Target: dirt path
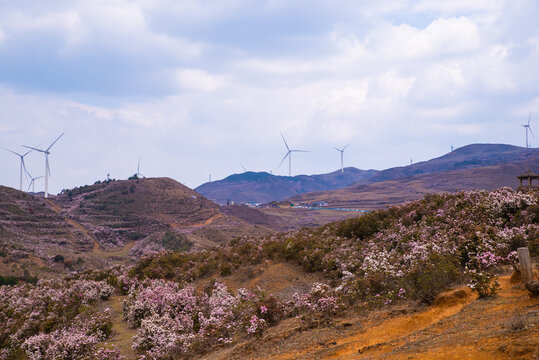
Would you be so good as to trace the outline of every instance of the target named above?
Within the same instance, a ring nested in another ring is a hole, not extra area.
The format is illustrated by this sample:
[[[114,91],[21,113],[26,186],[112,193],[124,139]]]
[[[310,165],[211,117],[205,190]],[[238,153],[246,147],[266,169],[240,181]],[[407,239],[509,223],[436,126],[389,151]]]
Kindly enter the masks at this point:
[[[126,360],[136,359],[135,354],[131,347],[133,338],[137,332],[135,329],[131,329],[127,323],[123,318],[122,303],[126,296],[121,296],[115,295],[104,305],[108,306],[112,310],[113,322],[113,336],[103,345],[106,347],[113,345],[119,349],[122,355],[126,357]]]
[[[88,238],[92,240],[93,244],[93,251],[95,251],[99,248],[99,244],[96,238],[91,234],[88,231],[84,226],[72,219],[68,218],[68,217],[61,214],[62,209],[59,205],[55,204],[52,200],[48,199],[44,199],[49,205],[53,211],[62,216],[64,216],[65,220],[69,223],[74,227],[80,231]]]
[[[216,220],[223,217],[223,215],[221,214],[216,214],[203,222],[195,223],[197,224],[187,225],[181,225],[176,223],[172,223],[171,226],[177,228],[196,228],[209,225],[215,221]]]
[[[370,312],[362,316],[352,313],[346,319],[340,319],[331,327],[301,330],[295,319],[289,319],[269,329],[260,340],[246,339],[237,345],[208,354],[205,359],[219,360],[230,359],[355,359],[392,359],[396,360],[413,359],[446,359],[453,360],[468,359],[487,360],[506,359],[539,360],[539,299],[530,297],[522,283],[511,283],[508,276],[503,276],[499,278],[501,290],[496,298],[479,299],[465,287],[447,292],[438,298],[434,305],[420,309],[412,305],[392,307]],[[523,324],[517,329],[511,325],[519,322]]]

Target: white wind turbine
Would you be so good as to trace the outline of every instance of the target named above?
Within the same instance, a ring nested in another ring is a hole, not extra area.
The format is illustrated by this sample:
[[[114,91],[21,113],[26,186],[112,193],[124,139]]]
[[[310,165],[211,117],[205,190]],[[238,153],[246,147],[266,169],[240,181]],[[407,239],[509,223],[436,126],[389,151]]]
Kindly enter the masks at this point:
[[[25,156],[33,150],[30,150],[23,154],[20,154],[9,149],[2,147],[0,147],[1,148],[10,152],[20,157],[21,162],[20,163],[20,191],[23,191],[22,182],[23,182],[22,177],[23,179],[23,169],[25,173],[25,178],[28,173],[29,176],[29,174],[25,166],[24,159]]]
[[[241,162],[240,164],[245,174],[246,171],[247,173],[247,171],[243,164]]]
[[[291,153],[294,152],[310,152],[305,150],[290,149],[282,133],[281,132],[281,136],[284,142],[287,149],[287,153],[286,154],[277,168],[279,168],[288,156],[289,162],[289,176],[291,176]]]
[[[333,147],[333,148],[341,153],[341,173],[345,172],[344,171],[343,162],[343,155],[344,151],[350,144],[350,143],[348,144],[344,147],[342,149],[336,148],[338,147]]]
[[[521,126],[525,127],[526,131],[526,148],[529,148],[528,137],[528,130],[529,130],[533,137],[533,132],[532,132],[530,124],[531,118],[531,114],[530,112],[528,123]]]
[[[36,151],[41,152],[45,154],[45,190],[44,197],[47,198],[48,196],[48,177],[51,176],[50,171],[48,156],[50,153],[49,151],[52,147],[65,133],[62,133],[49,147],[44,150],[24,145],[23,146]]]
[[[35,193],[35,180],[45,177],[45,176],[32,177],[28,172],[29,177],[30,175],[31,180],[27,190],[28,192],[31,186],[32,188],[32,193],[36,194]]]

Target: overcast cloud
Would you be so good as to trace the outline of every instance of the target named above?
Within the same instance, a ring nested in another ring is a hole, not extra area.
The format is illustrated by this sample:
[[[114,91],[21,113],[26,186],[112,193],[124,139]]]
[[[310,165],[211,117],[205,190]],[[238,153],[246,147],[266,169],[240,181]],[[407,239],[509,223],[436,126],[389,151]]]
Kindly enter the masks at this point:
[[[0,2],[0,146],[23,152],[21,145],[46,146],[65,130],[65,136],[52,148],[50,192],[91,183],[109,174],[114,178],[126,178],[135,172],[139,155],[144,176],[168,176],[194,188],[207,180],[210,172],[214,180],[242,171],[240,162],[249,170],[287,174],[287,166],[275,169],[286,152],[279,133],[283,132],[290,146],[312,152],[294,155],[293,174],[322,173],[337,170],[341,155],[330,147],[351,144],[345,153],[345,166],[381,169],[426,160],[471,143],[504,143],[524,146],[524,124],[532,112],[532,128],[539,123],[539,3],[535,1],[356,1],[286,1],[282,0],[180,1],[175,0],[143,1],[19,1]],[[0,184],[18,188],[18,158],[5,151],[0,152]],[[28,169],[34,177],[44,174],[43,154],[32,153],[27,157]],[[532,147],[538,144],[539,140],[531,138]]]

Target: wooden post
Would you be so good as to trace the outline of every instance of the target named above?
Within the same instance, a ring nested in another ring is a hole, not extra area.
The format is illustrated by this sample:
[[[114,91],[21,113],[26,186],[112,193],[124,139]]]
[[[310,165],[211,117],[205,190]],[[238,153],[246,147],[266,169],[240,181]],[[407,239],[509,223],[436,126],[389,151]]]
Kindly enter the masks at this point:
[[[523,282],[529,281],[534,279],[533,278],[532,267],[528,248],[526,247],[522,247],[517,249],[518,259],[519,257],[520,270]]]

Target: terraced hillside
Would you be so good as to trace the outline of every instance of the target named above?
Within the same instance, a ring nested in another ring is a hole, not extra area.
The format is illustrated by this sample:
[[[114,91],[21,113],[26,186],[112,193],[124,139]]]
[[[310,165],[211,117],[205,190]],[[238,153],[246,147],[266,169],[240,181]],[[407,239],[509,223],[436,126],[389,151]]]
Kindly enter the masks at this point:
[[[93,241],[86,233],[72,224],[63,216],[54,211],[52,203],[42,198],[38,198],[11,188],[0,186],[0,252],[3,257],[0,267],[0,272],[5,275],[21,276],[25,268],[35,274],[40,267],[54,265],[54,257],[61,254],[90,251],[93,246]]]

